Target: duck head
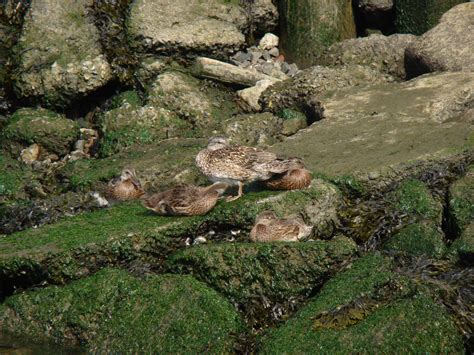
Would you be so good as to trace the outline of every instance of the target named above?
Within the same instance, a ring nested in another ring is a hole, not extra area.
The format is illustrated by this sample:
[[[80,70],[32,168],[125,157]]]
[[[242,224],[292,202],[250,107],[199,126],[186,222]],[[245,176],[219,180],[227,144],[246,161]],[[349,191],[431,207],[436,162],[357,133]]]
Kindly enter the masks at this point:
[[[210,139],[207,146],[207,149],[212,150],[217,150],[226,147],[230,145],[229,140],[228,138],[221,136],[217,136]]]

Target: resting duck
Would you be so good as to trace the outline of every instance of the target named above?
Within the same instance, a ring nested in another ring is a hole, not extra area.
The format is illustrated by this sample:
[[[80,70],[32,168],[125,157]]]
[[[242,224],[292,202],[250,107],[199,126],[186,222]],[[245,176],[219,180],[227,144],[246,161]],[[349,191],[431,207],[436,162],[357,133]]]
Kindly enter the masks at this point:
[[[311,234],[313,227],[306,225],[302,219],[298,218],[284,219],[280,219],[271,211],[263,211],[256,219],[256,221],[250,233],[250,240],[254,242],[297,241],[307,237]]]
[[[123,169],[120,176],[116,178],[109,182],[107,188],[106,193],[107,197],[115,200],[122,201],[137,199],[144,195],[144,191],[139,180],[136,175],[135,169],[127,167]]]

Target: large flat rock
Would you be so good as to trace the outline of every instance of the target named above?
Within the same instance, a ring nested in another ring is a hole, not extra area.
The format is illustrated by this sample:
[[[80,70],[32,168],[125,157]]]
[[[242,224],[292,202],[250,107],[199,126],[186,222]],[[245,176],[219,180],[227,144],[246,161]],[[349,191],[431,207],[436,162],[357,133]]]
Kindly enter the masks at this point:
[[[399,83],[383,84],[367,88],[355,88],[339,91],[333,95],[329,94],[320,98],[324,118],[286,140],[272,147],[273,151],[291,156],[301,156],[311,170],[327,174],[352,174],[357,171],[362,172],[380,171],[387,167],[404,163],[423,158],[425,159],[473,148],[472,120],[472,109],[468,109],[472,102],[472,95],[474,88],[474,75],[470,73],[443,73],[423,76],[409,82]]]

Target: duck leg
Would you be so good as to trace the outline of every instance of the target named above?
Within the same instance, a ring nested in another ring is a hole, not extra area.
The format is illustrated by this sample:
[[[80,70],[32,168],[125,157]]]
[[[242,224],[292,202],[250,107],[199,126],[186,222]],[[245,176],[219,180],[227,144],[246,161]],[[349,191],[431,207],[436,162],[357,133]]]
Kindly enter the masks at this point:
[[[237,196],[229,197],[225,200],[228,202],[230,202],[236,200],[242,196],[243,194],[243,183],[240,181],[238,181],[238,192]]]

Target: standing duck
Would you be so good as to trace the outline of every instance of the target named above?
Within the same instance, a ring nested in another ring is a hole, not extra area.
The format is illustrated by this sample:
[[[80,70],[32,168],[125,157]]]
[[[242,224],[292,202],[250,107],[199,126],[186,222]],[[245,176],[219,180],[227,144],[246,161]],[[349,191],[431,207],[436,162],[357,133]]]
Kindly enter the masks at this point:
[[[109,182],[107,187],[106,194],[109,198],[120,201],[125,201],[130,200],[137,199],[144,195],[144,191],[139,180],[136,175],[135,169],[127,167],[123,169],[120,176],[116,178]]]
[[[268,180],[263,181],[263,185],[267,188],[271,190],[289,190],[302,189],[310,186],[312,180],[312,176],[310,172],[306,169],[304,164],[300,158],[289,158],[288,160],[293,162],[294,166],[292,168],[281,174],[276,174]]]
[[[143,198],[143,203],[146,208],[151,210],[159,215],[182,216],[188,216],[203,215],[210,211],[216,204],[219,197],[227,187],[227,184],[219,182],[207,187],[199,187],[191,185],[180,185],[166,191]]]
[[[231,146],[228,139],[224,137],[215,137],[211,138],[206,148],[200,151],[196,157],[196,164],[200,171],[209,178],[212,182],[224,182],[230,185],[238,185],[238,195],[228,199],[230,201],[240,198],[243,194],[243,186],[244,182],[249,182],[267,180],[276,174],[281,174],[293,167],[294,163],[290,160],[279,159],[274,153],[268,152],[257,148],[244,146]]]
[[[264,211],[256,217],[256,221],[250,233],[250,240],[254,242],[296,241],[308,237],[311,233],[314,227],[306,225],[301,218],[281,219],[276,217],[276,215],[271,211]]]

